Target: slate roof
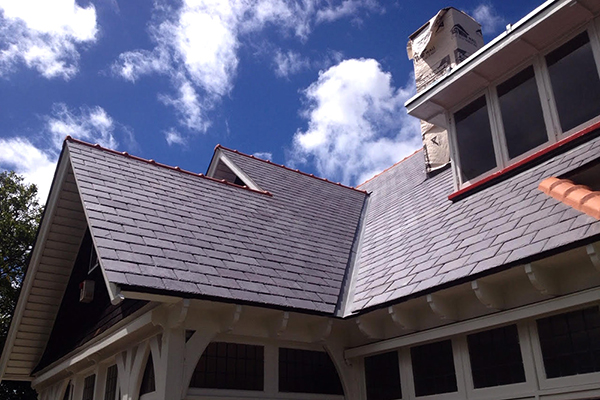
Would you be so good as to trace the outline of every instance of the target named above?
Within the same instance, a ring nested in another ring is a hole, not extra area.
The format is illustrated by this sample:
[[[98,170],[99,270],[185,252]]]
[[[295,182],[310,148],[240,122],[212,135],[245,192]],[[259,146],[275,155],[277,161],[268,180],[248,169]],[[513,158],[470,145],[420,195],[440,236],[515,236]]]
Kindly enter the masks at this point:
[[[371,192],[365,218],[363,240],[356,268],[355,291],[351,312],[357,312],[401,299],[408,296],[425,293],[440,285],[485,272],[507,264],[515,265],[526,259],[577,241],[600,235],[600,222],[546,195],[536,188],[545,177],[562,175],[600,156],[600,136],[508,179],[454,203],[447,199],[453,188],[452,171],[448,170],[426,180],[422,151],[417,153],[359,187]]]
[[[124,288],[168,292],[183,296],[205,296],[331,314],[336,308],[356,230],[366,196],[363,192],[321,180],[233,152],[227,152],[270,195],[164,167],[70,139],[66,143],[93,238],[108,280]]]
[[[453,191],[452,173],[448,169],[431,178],[426,177],[422,151],[418,152],[361,185],[369,194],[304,174],[224,148],[219,149],[265,192],[259,192],[165,167],[72,140],[67,145],[93,237],[109,281],[131,290],[167,292],[182,296],[195,296],[255,303],[328,314],[338,311],[344,293],[352,293],[348,307],[341,314],[349,315],[432,291],[437,287],[491,272],[495,268],[519,263],[565,245],[600,235],[600,222],[546,195],[537,189],[538,183],[548,176],[560,176],[598,157],[600,153],[600,136],[553,158],[456,202],[447,199]],[[359,249],[355,264],[351,266],[351,252]]]

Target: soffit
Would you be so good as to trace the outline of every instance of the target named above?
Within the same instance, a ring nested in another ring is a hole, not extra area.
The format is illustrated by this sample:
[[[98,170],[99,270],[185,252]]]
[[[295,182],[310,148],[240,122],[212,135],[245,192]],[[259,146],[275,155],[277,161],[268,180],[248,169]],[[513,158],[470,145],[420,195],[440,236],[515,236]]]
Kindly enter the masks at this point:
[[[54,323],[86,226],[86,221],[74,177],[67,160],[63,159],[57,177],[60,177],[61,167],[65,169],[64,180],[55,185],[57,195],[53,202],[53,194],[51,194],[29,265],[19,300],[0,364],[0,380],[31,380],[30,374],[36,366],[44,351]]]

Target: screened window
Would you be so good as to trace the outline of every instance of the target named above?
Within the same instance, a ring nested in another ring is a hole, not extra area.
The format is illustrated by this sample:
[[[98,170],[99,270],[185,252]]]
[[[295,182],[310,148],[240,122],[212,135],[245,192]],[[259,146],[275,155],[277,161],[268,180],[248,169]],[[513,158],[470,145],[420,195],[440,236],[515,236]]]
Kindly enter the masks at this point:
[[[518,331],[516,325],[508,326],[468,335],[467,338],[474,388],[480,388],[489,387],[516,383],[525,381],[525,376],[521,352],[519,342]]]
[[[502,117],[504,132],[509,158],[514,158],[544,143],[548,140],[539,93],[536,82],[533,67],[530,66],[505,82],[497,86],[497,90]]]
[[[95,380],[95,375],[90,375],[84,379],[84,386],[82,400],[93,400],[94,396]]]
[[[200,359],[193,374],[190,386],[197,388],[229,389],[262,391],[264,387],[264,348],[260,346],[218,342],[214,342],[209,344]]]
[[[589,37],[587,32],[583,32],[546,56],[547,64],[563,133],[595,117],[600,115],[600,80],[593,55]]]
[[[150,354],[147,361],[144,372],[140,389],[140,396],[145,394],[150,393],[155,391],[155,374],[153,362],[152,355]]]
[[[398,353],[394,351],[377,355],[366,357],[364,360],[367,400],[391,400],[402,398],[398,357]]]
[[[538,332],[547,378],[551,378],[596,372],[600,372],[600,312],[598,307],[587,308],[587,309],[570,312],[537,320]]]
[[[423,396],[439,394],[457,391],[457,383],[452,348],[452,344],[450,340],[446,340],[439,342],[423,345],[411,348],[411,355],[414,383],[416,396]]]
[[[117,388],[118,370],[116,365],[112,365],[107,369],[107,373],[104,400],[115,400],[117,393]]]
[[[305,393],[326,394],[343,395],[343,390],[335,367],[329,356],[326,352],[304,350],[285,348],[279,348],[279,391],[284,392]]]
[[[463,182],[469,181],[486,172],[491,170],[497,166],[485,96],[482,96],[454,114],[456,133],[457,145],[460,156],[460,169]]]

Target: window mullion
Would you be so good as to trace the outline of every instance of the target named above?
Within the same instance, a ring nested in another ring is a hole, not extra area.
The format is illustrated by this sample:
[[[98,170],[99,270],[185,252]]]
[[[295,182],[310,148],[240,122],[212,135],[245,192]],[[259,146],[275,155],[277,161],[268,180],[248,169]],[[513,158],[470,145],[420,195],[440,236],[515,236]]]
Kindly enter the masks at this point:
[[[592,51],[599,77],[600,75],[600,41],[598,29],[594,23],[590,23],[588,30]]]
[[[506,165],[506,160],[508,160],[507,151],[505,150],[506,144],[501,138],[503,135],[500,125],[499,117],[500,117],[496,91],[495,88],[488,88],[485,93],[488,113],[492,136],[492,140],[493,144],[497,167],[499,169],[503,169]]]
[[[488,95],[488,109],[494,146],[498,168],[502,169],[506,167],[509,161],[508,150],[502,122],[502,116],[496,88],[495,86],[489,88]]]
[[[561,131],[559,118],[551,86],[547,67],[544,59],[542,56],[538,55],[534,60],[533,64],[536,82],[541,102],[544,119],[549,142],[551,144],[557,141],[557,138]]]

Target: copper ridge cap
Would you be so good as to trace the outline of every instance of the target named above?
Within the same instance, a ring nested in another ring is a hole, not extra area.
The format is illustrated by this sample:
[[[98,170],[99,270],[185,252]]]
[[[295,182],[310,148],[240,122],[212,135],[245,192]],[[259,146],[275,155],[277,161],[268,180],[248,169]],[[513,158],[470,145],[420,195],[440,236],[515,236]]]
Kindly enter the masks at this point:
[[[357,188],[369,182],[374,179],[390,170],[413,156],[423,149],[424,148],[419,148],[416,150],[411,154],[405,157],[399,161],[388,167],[382,171],[376,174],[370,178],[358,185],[357,184]]]
[[[248,187],[235,184],[227,181],[223,179],[221,180],[209,177],[202,173],[197,173],[182,169],[177,166],[174,167],[169,165],[157,162],[152,159],[147,159],[130,154],[127,152],[121,152],[101,146],[100,144],[94,144],[74,138],[69,135],[63,140],[66,142],[71,142],[80,144],[114,154],[124,156],[124,157],[139,161],[152,165],[186,174],[193,176],[202,178],[207,180],[250,191],[251,192],[273,196],[270,192],[266,191],[256,190]]]
[[[368,192],[354,187],[342,184],[339,182],[334,182],[327,179],[316,176],[316,175],[303,172],[297,169],[293,169],[282,164],[277,164],[272,162],[268,160],[263,159],[241,152],[237,150],[226,147],[218,143],[215,147],[215,151],[220,148],[240,155],[272,165],[278,167],[306,176],[322,181],[359,192],[361,193],[368,194]]]

